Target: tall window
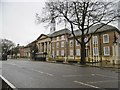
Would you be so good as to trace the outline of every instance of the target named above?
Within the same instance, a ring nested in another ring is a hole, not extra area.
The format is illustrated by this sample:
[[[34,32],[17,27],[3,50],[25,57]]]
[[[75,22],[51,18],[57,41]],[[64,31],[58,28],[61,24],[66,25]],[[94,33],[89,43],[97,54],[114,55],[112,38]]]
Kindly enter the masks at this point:
[[[110,54],[110,47],[108,46],[106,47],[104,47],[104,54],[105,56],[109,56]]]
[[[63,34],[61,37],[61,40],[64,40],[65,38]]]
[[[80,56],[80,49],[76,49],[76,55],[79,56]]]
[[[94,56],[98,56],[99,53],[98,48],[99,47],[94,47],[93,50],[93,54]]]
[[[86,42],[88,41],[88,37],[87,37],[83,40]],[[87,42],[86,46],[89,44]],[[97,42],[98,44],[98,41]]]
[[[61,50],[61,56],[64,56],[64,50]]]
[[[70,50],[70,56],[73,56],[73,50]]]
[[[54,39],[56,38],[52,38],[52,41],[56,40]]]
[[[70,47],[74,46],[73,45],[73,40],[70,40]]]
[[[59,37],[55,38],[58,40],[56,41],[59,41]]]
[[[64,41],[61,42],[61,47],[64,47]]]
[[[56,53],[57,56],[59,56],[59,50],[57,50]]]
[[[52,50],[52,54],[54,58],[54,53],[55,55],[54,51],[55,50]]]
[[[52,42],[52,48],[54,48],[54,42]]]
[[[108,34],[104,34],[103,37],[103,43],[109,43],[109,35]]]
[[[56,43],[56,48],[59,48],[59,42]]]
[[[80,46],[81,45],[77,42],[79,41],[76,41],[76,46]],[[79,39],[78,38],[78,40],[79,40]]]
[[[98,37],[97,36],[93,36],[93,44],[98,44]]]

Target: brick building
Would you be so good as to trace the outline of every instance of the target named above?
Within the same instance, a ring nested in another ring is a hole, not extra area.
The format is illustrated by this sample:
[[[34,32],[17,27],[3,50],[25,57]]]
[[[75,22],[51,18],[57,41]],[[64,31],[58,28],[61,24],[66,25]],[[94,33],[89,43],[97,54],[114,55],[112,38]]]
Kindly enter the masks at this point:
[[[116,63],[116,64],[120,63],[120,30],[117,29],[117,28],[110,25],[107,25],[100,29],[94,34],[93,35],[91,39],[86,45],[85,52],[86,50],[86,61],[90,62],[93,61],[95,62],[100,61],[107,61],[112,63]],[[36,42],[38,46],[39,52],[47,52],[49,54],[48,57],[49,58],[53,57],[52,58],[52,60],[61,61],[65,62],[68,61],[68,62],[71,61],[79,62],[80,60],[80,56],[82,52],[81,53],[81,48],[79,44],[73,37],[70,30],[66,29],[61,29],[63,30],[55,31],[54,33],[46,35],[42,34],[38,38]],[[90,34],[93,33],[95,29],[99,27],[101,24],[97,25],[96,25],[90,28],[90,31],[88,36],[88,38]],[[81,34],[82,33],[78,30],[76,30],[75,33],[78,39],[80,40]],[[87,36],[86,39],[87,41]]]

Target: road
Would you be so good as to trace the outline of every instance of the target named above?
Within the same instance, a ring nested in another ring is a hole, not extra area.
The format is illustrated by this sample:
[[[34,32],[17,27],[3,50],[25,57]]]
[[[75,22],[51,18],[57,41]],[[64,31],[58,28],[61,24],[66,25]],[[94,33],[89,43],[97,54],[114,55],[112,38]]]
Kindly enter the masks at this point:
[[[106,88],[118,88],[118,82],[120,82],[118,78],[118,73],[114,71],[92,67],[80,67],[71,65],[52,63],[35,61],[19,60],[8,60],[6,61],[2,61],[2,76],[8,80],[10,82],[17,88],[96,88],[104,90]]]

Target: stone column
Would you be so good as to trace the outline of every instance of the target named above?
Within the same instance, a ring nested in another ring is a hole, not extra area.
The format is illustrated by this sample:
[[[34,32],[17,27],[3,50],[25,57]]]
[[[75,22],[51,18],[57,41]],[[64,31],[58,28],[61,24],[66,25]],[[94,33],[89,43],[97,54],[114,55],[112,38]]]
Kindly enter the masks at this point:
[[[120,64],[120,46],[118,45],[113,45],[113,61],[110,62],[114,63],[113,62],[116,64]]]
[[[41,48],[40,43],[38,43],[38,47],[39,53],[41,50],[40,51]]]
[[[40,43],[40,52],[43,52],[43,47],[44,49],[43,44],[43,43]]]
[[[92,40],[90,40],[90,49],[89,53],[90,51],[89,56],[90,60],[92,60],[93,59],[92,52],[93,51],[92,46]]]
[[[50,54],[52,52],[51,49],[52,51],[51,47],[52,49],[51,42],[49,42],[49,43],[49,50]]]
[[[46,42],[44,42],[44,52],[46,52]]]
[[[47,42],[47,54],[49,51],[49,42]]]
[[[40,52],[42,52],[42,43],[40,43]]]
[[[47,47],[48,42],[46,42],[46,53],[48,50],[48,45]]]

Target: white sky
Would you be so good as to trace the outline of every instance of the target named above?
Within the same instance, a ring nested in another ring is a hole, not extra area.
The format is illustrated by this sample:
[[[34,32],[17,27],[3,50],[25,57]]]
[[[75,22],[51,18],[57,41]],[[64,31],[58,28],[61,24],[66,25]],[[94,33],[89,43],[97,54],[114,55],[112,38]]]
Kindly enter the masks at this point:
[[[49,29],[45,30],[47,29],[41,24],[42,25],[36,25],[35,22],[35,14],[38,13],[40,14],[42,10],[42,7],[44,7],[44,2],[48,0],[1,0],[0,5],[0,38],[5,38],[10,40],[16,43],[17,44],[19,43],[21,45],[26,45],[31,42],[37,38],[38,38],[39,35],[43,33],[43,34],[47,34],[49,33]]]
[[[35,22],[35,18],[36,20],[35,15],[37,13],[41,13],[41,9],[44,5],[45,0],[2,0],[2,2],[0,4],[0,31],[1,33],[2,31],[2,36],[0,32],[0,39],[1,38],[5,38],[11,40],[17,44],[18,42],[21,45],[25,45],[36,39],[39,35],[43,33],[45,34],[49,33],[49,30],[45,30],[44,26],[42,25],[36,25]]]

